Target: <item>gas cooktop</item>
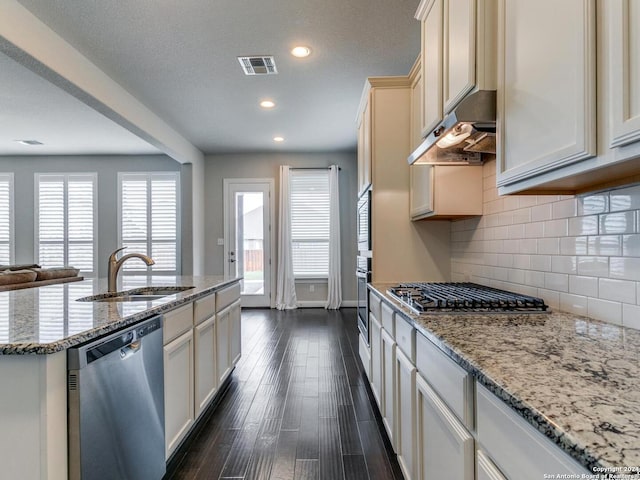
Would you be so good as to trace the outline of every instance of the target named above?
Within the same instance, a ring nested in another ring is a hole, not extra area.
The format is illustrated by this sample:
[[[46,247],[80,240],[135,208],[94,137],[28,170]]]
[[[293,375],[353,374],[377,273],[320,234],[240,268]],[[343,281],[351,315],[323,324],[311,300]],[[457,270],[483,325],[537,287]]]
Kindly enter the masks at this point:
[[[388,293],[417,313],[451,313],[455,312],[478,313],[486,312],[493,313],[538,313],[547,312],[548,307],[542,299],[472,283],[403,283],[389,289]]]

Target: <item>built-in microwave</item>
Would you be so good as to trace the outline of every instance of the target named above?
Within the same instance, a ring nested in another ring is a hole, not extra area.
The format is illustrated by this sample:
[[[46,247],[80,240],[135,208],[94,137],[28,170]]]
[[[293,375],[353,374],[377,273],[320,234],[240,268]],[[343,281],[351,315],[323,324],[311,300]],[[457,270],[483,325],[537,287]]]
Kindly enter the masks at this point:
[[[371,241],[371,190],[367,189],[359,198],[357,204],[357,230],[358,252],[370,252],[372,248]]]

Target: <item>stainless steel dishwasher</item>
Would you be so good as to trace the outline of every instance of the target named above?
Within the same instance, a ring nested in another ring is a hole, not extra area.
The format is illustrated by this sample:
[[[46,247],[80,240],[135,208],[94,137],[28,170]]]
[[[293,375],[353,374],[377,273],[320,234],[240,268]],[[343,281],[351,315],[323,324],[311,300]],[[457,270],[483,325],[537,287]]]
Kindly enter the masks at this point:
[[[124,480],[160,480],[165,472],[163,344],[161,317],[158,316],[87,344],[68,350],[69,466],[69,478],[73,480],[113,479]]]

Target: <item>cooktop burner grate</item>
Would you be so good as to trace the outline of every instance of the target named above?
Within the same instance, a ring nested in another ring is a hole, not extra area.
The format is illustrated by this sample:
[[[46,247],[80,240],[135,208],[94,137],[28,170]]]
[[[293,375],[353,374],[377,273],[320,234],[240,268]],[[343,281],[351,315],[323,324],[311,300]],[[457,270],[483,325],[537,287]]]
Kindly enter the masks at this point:
[[[519,294],[472,283],[403,283],[389,289],[388,293],[419,313],[432,312],[522,312],[530,313],[546,312],[548,307],[542,299],[526,295]]]

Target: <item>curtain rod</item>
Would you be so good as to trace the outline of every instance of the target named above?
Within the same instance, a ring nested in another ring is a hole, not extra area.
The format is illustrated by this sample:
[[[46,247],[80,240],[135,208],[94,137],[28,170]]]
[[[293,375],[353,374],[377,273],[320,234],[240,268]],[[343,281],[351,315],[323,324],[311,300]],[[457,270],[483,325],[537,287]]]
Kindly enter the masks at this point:
[[[331,167],[290,167],[290,170],[330,170]],[[338,170],[341,170],[341,167],[337,166]]]

